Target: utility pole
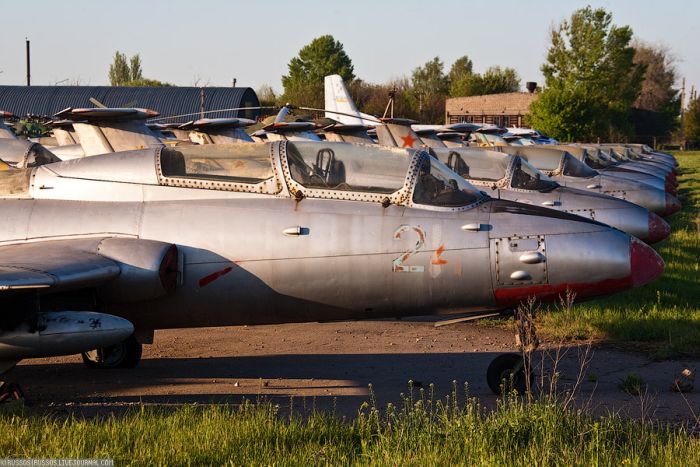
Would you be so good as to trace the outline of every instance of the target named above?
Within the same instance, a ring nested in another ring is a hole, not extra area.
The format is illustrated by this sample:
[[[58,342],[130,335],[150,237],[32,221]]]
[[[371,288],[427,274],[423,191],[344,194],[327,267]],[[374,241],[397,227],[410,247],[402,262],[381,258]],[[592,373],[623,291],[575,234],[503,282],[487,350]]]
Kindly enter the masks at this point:
[[[684,130],[685,96],[685,77],[682,81],[682,86],[680,98],[680,123],[679,127],[680,135],[680,140],[681,138],[680,144],[681,150],[685,150],[685,135]]]
[[[30,62],[30,42],[25,36],[26,48],[26,74],[27,86],[31,86]]]

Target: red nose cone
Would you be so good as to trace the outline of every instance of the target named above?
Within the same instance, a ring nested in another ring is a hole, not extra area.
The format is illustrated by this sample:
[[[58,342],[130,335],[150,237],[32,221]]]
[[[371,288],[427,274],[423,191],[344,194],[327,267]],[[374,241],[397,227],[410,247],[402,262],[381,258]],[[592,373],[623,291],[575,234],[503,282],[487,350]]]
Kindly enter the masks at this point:
[[[681,210],[681,204],[677,197],[667,193],[666,196],[666,209],[662,215],[667,216],[673,214]]]
[[[632,286],[638,287],[648,283],[656,279],[663,273],[665,265],[663,259],[656,252],[653,248],[634,238],[631,238],[630,247],[630,262]]]
[[[648,244],[652,244],[660,241],[668,237],[671,231],[669,224],[663,220],[660,216],[652,212],[649,213],[648,229],[648,233],[647,237],[642,239]]]

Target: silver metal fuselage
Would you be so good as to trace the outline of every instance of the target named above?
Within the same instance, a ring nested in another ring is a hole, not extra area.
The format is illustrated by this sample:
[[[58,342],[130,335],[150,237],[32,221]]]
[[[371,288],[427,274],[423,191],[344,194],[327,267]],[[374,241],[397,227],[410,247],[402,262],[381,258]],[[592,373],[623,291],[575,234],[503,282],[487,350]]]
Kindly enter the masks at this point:
[[[637,244],[628,235],[598,223],[505,201],[487,200],[470,209],[425,209],[408,204],[383,207],[381,203],[349,199],[315,199],[310,196],[298,202],[290,195],[288,178],[277,179],[283,187],[277,196],[162,185],[156,166],[158,149],[104,155],[33,168],[29,192],[0,201],[0,244],[21,244],[52,239],[119,237],[174,243],[180,251],[181,284],[174,293],[154,300],[121,302],[117,299],[103,300],[99,310],[129,319],[137,329],[233,325],[372,318],[458,311],[474,307],[508,307],[531,295],[553,300],[569,288],[579,293],[580,298],[605,294],[638,285],[633,266]],[[278,160],[286,142],[272,143],[273,163]]]

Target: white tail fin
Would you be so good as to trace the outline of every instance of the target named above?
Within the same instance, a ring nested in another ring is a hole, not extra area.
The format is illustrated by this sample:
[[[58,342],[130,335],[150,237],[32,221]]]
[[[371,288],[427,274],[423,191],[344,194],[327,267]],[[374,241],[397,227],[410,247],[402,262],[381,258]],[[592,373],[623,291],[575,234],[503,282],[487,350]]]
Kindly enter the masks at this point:
[[[330,75],[325,77],[324,83],[325,87],[324,91],[325,101],[326,117],[340,122],[347,125],[355,125],[376,126],[382,123],[375,117],[359,112],[354,103],[340,75]]]

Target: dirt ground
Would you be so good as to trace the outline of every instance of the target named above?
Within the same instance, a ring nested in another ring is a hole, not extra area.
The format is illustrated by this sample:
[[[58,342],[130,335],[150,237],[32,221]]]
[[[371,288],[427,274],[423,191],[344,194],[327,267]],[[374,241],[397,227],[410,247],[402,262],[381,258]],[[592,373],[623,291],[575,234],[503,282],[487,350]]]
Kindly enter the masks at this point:
[[[30,405],[90,413],[108,412],[141,403],[172,406],[192,402],[206,403],[239,402],[243,396],[253,400],[263,395],[287,406],[292,400],[297,409],[316,407],[351,417],[369,396],[369,384],[380,407],[400,401],[400,394],[408,392],[408,380],[427,389],[432,382],[437,397],[445,397],[457,381],[460,396],[464,396],[464,383],[468,381],[470,394],[479,397],[486,406],[494,405],[496,398],[486,384],[485,375],[488,364],[498,354],[515,350],[513,331],[469,322],[436,328],[430,320],[295,324],[157,331],[154,345],[144,346],[144,357],[138,368],[121,370],[91,370],[83,366],[79,356],[25,360],[3,378],[21,383]],[[595,347],[577,402],[587,404],[597,413],[619,412],[634,417],[649,417],[681,423],[691,421],[700,413],[700,390],[685,395],[669,391],[674,375],[686,367],[696,369],[698,361],[652,361],[642,354]],[[560,373],[560,390],[573,384],[579,372],[580,356],[585,348],[568,348],[557,369]],[[619,389],[619,381],[634,372],[647,383],[646,397],[630,396]],[[535,362],[545,360],[544,371],[537,363],[536,378],[552,373],[551,350],[536,357]]]

